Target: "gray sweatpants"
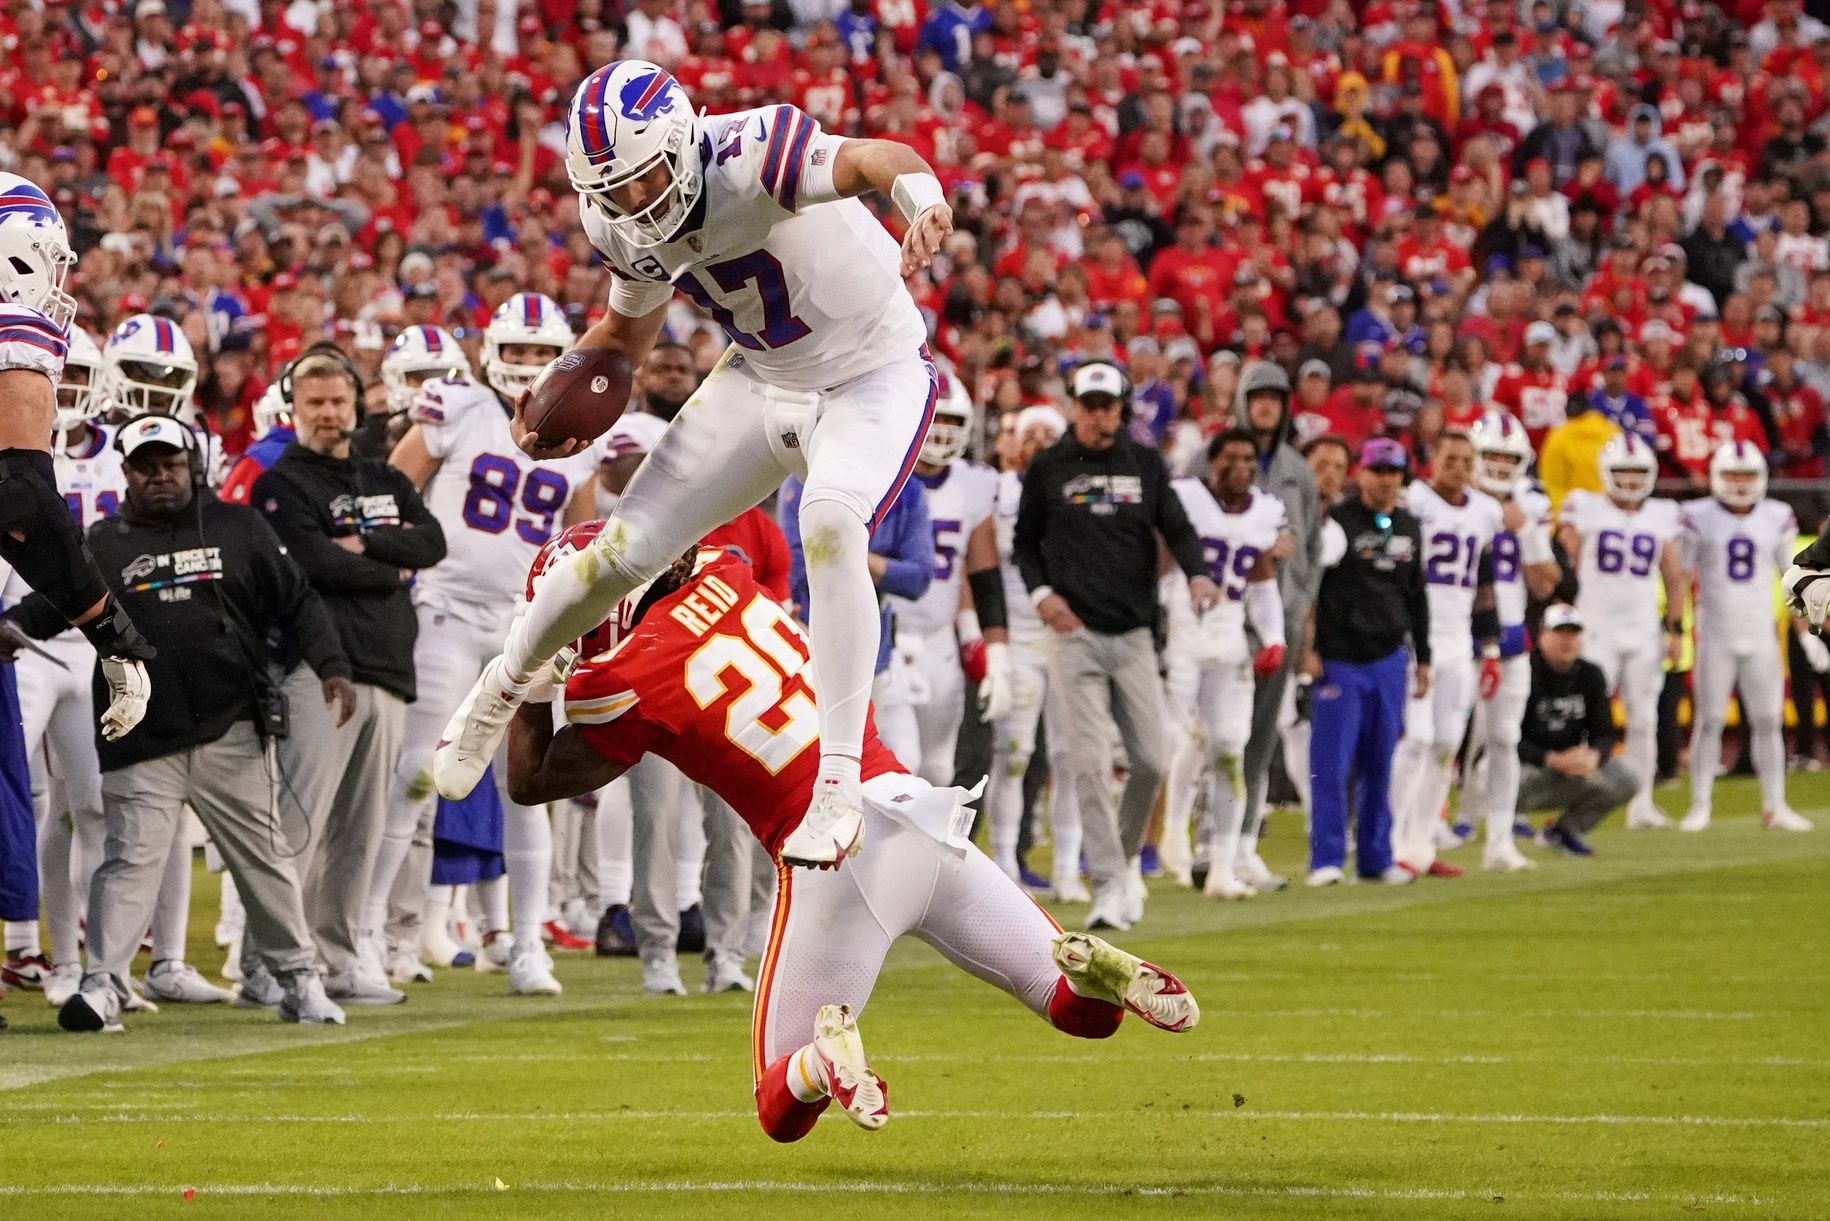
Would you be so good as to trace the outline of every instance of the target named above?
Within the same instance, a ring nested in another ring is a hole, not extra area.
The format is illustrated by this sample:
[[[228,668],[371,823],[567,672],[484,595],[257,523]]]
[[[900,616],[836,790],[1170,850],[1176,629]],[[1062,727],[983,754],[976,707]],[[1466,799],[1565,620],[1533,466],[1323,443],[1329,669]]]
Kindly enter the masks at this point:
[[[627,771],[632,817],[633,883],[630,906],[639,952],[644,959],[674,956],[680,929],[675,860],[672,843],[672,820],[697,815],[697,803],[692,801],[693,787],[676,768],[650,753]]]
[[[299,665],[283,680],[290,711],[290,733],[278,743],[280,820],[293,836],[300,825],[310,828],[307,846],[295,864],[303,885],[305,911],[319,953],[331,974],[347,973],[355,965],[372,867],[386,818],[389,787],[400,751],[406,704],[398,696],[372,684],[356,684],[356,710],[346,725],[336,726],[337,709],[324,706],[319,678],[306,666]]]
[[[1248,846],[1261,834],[1271,766],[1275,753],[1282,747],[1282,736],[1279,726],[1285,692],[1293,681],[1302,657],[1302,649],[1293,645],[1286,652],[1283,665],[1270,675],[1259,679],[1256,684],[1250,733],[1242,758],[1242,765],[1246,796],[1245,814],[1242,820],[1242,842]],[[1293,638],[1299,638],[1311,605],[1291,603],[1286,605],[1285,613]],[[1291,778],[1299,791],[1306,796],[1308,789],[1308,775]]]
[[[1050,730],[1065,734],[1081,810],[1084,849],[1090,874],[1099,888],[1119,882],[1139,849],[1166,766],[1163,686],[1151,634],[1146,628],[1111,636],[1083,629],[1065,635],[1051,632],[1046,636]],[[1129,761],[1129,775],[1116,808],[1111,798],[1112,732],[1115,725]]]
[[[152,914],[166,861],[183,827],[183,808],[187,801],[196,812],[233,877],[247,912],[247,934],[242,961],[245,970],[258,960],[248,945],[259,945],[258,956],[277,977],[314,968],[316,956],[306,922],[294,858],[298,845],[287,842],[274,815],[274,771],[250,721],[239,721],[214,742],[103,773],[102,788],[106,832],[104,858],[92,879],[87,922],[88,972],[107,972],[122,990],[135,953]]]
[[[1524,764],[1521,769],[1517,808],[1521,812],[1557,810],[1559,824],[1578,834],[1587,834],[1613,810],[1626,804],[1637,791],[1639,782],[1636,773],[1619,757],[1608,758],[1590,777],[1579,779],[1563,775],[1541,766]]]
[[[777,872],[775,863],[733,809],[711,790],[699,786],[707,845],[703,898],[707,954],[727,953],[743,958],[752,912],[772,908]]]

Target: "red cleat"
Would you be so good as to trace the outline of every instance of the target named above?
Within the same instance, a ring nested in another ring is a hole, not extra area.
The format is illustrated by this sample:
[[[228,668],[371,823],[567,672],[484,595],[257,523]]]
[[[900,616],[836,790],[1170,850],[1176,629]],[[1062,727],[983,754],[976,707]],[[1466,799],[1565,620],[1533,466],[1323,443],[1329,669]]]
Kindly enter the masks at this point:
[[[1432,863],[1427,870],[1429,876],[1448,878],[1461,878],[1464,874],[1464,870],[1460,868],[1439,860]]]
[[[548,920],[542,927],[544,938],[554,949],[565,950],[593,950],[594,943],[590,940],[578,937],[555,921]]]

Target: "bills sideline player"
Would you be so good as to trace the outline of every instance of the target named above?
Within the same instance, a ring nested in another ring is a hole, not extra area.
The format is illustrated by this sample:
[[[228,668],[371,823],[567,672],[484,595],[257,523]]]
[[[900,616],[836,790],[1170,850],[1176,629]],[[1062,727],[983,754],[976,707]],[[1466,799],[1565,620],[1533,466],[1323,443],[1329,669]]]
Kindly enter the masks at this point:
[[[1493,544],[1503,527],[1503,509],[1492,497],[1472,485],[1474,446],[1466,432],[1448,431],[1440,437],[1427,480],[1414,481],[1406,491],[1406,506],[1419,518],[1423,540],[1433,668],[1427,693],[1410,699],[1393,769],[1393,847],[1396,863],[1413,875],[1460,876],[1461,870],[1435,858],[1443,836],[1456,843],[1440,816],[1452,783],[1454,757],[1462,744],[1477,695],[1489,699],[1501,685],[1500,628],[1493,582]]]
[[[1525,427],[1507,411],[1488,411],[1469,431],[1475,458],[1474,479],[1477,486],[1501,505],[1503,526],[1492,542],[1492,577],[1499,628],[1500,682],[1475,705],[1473,739],[1482,754],[1477,776],[1464,786],[1464,802],[1471,791],[1484,822],[1483,868],[1496,872],[1518,872],[1536,866],[1513,842],[1520,769],[1518,749],[1530,686],[1530,645],[1525,622],[1530,597],[1548,598],[1562,574],[1551,543],[1549,498],[1529,484],[1528,473],[1534,453]]]
[[[420,928],[431,870],[430,840],[436,804],[430,766],[440,727],[492,655],[509,623],[528,563],[553,533],[575,490],[585,485],[596,466],[596,455],[586,452],[540,462],[515,445],[510,410],[551,360],[572,345],[573,333],[559,305],[538,293],[517,293],[500,305],[484,330],[480,384],[462,376],[463,363],[451,341],[446,366],[460,373],[423,381],[410,405],[411,426],[389,459],[421,488],[428,509],[447,526],[448,558],[418,575],[413,592],[420,625],[415,654],[419,698],[408,708],[388,819],[370,883],[367,919],[371,968],[384,934],[397,983],[431,977],[419,957]],[[483,891],[485,933],[512,927],[515,936],[507,965],[511,992],[522,994],[559,992],[542,939],[551,864],[551,829],[544,811],[517,806],[505,799],[504,849],[513,919],[503,907],[499,882]],[[432,338],[444,343],[449,336],[415,330],[395,342],[411,345],[413,372],[431,372]]]
[[[1169,622],[1167,695],[1184,731],[1170,765],[1161,843],[1163,865],[1183,886],[1191,883],[1190,821],[1197,791],[1206,787],[1209,813],[1208,868],[1203,890],[1210,898],[1243,899],[1258,892],[1236,874],[1245,798],[1242,755],[1249,732],[1255,679],[1277,671],[1285,654],[1283,609],[1271,552],[1286,525],[1283,504],[1254,485],[1259,449],[1250,430],[1232,429],[1218,434],[1208,446],[1209,481],[1182,477],[1171,484],[1199,535],[1209,575],[1224,595],[1214,608],[1198,616],[1190,600],[1186,577],[1174,565],[1162,581]],[[1248,616],[1261,644],[1254,655],[1245,632]]]
[[[599,623],[633,589],[665,569],[685,546],[764,499],[790,473],[805,479],[799,519],[807,553],[822,759],[803,823],[788,834],[782,854],[793,863],[830,864],[856,848],[863,824],[860,764],[880,631],[867,554],[871,529],[909,477],[932,416],[939,381],[925,349],[926,325],[901,279],[927,266],[953,224],[940,184],[918,153],[897,142],[833,136],[791,104],[701,118],[674,78],[652,63],[629,60],[602,67],[579,85],[568,120],[566,162],[586,233],[616,272],[607,314],[577,346],[620,350],[639,368],[678,289],[720,322],[733,343],[669,428],[589,550],[548,573],[506,643],[448,725],[435,762],[441,792],[460,797],[477,783],[528,686],[562,647]],[[900,248],[857,197],[872,190],[890,199],[909,226]],[[563,457],[584,450],[581,440],[548,447],[517,423],[516,438],[535,457]]]
[[[832,1100],[865,1130],[879,1130],[890,1119],[885,1086],[866,1058],[856,1023],[893,941],[912,932],[969,973],[1003,990],[1068,1035],[1101,1039],[1114,1033],[1127,1010],[1160,1029],[1184,1033],[1199,1021],[1195,1000],[1174,976],[1086,933],[1066,933],[970,842],[964,789],[937,787],[906,773],[876,734],[866,706],[861,770],[870,848],[841,867],[793,872],[783,864],[769,944],[759,975],[753,1022],[753,1080],[759,1121],[770,1138],[789,1143],[806,1135]],[[599,788],[649,753],[659,754],[727,800],[772,855],[803,820],[807,792],[818,776],[817,720],[806,636],[737,556],[697,547],[628,594],[578,646],[584,655],[564,683],[565,726],[555,733],[552,707],[531,700],[513,719],[508,762],[511,792],[527,803],[557,800]],[[553,549],[563,548],[595,526],[568,529]]]
[[[110,594],[58,487],[51,447],[56,409],[55,387],[62,374],[77,304],[63,286],[75,259],[62,218],[43,190],[19,175],[0,173],[0,557],[27,586],[43,595],[95,648],[111,701],[101,715],[101,731],[112,741],[132,729],[145,714],[150,691],[143,662],[152,651]]]
[[[972,429],[974,404],[956,377],[943,371],[935,413],[914,468],[928,501],[934,543],[934,577],[919,600],[889,599],[895,609],[896,649],[910,655],[922,678],[928,696],[913,709],[921,755],[916,770],[929,783],[943,787],[953,782],[957,741],[963,716],[967,664],[979,672],[980,718],[994,723],[1010,709],[1011,678],[1004,592],[999,571],[994,511],[998,485],[997,471],[963,457]]]
[[[1654,449],[1635,434],[1623,433],[1604,444],[1598,460],[1604,494],[1577,489],[1568,492],[1559,509],[1558,537],[1567,555],[1576,557],[1578,584],[1576,605],[1584,623],[1582,656],[1598,665],[1623,706],[1626,722],[1622,758],[1639,778],[1640,787],[1627,807],[1626,826],[1630,829],[1662,828],[1670,824],[1651,799],[1656,770],[1657,707],[1663,682],[1663,662],[1677,659],[1682,642],[1684,597],[1689,583],[1679,538],[1681,523],[1677,502],[1652,495],[1659,465]],[[1659,605],[1661,581],[1666,602],[1661,634]]]
[[[1697,576],[1690,806],[1678,829],[1701,832],[1711,824],[1711,791],[1721,763],[1721,742],[1729,698],[1737,687],[1762,800],[1763,823],[1771,829],[1797,832],[1812,831],[1813,823],[1786,805],[1783,727],[1784,682],[1778,637],[1772,626],[1774,577],[1796,549],[1798,529],[1792,509],[1784,502],[1766,498],[1768,467],[1756,445],[1739,439],[1718,446],[1709,465],[1711,497],[1680,505],[1681,540],[1688,565]],[[1815,671],[1830,670],[1830,649],[1818,636],[1802,633],[1806,656]]]

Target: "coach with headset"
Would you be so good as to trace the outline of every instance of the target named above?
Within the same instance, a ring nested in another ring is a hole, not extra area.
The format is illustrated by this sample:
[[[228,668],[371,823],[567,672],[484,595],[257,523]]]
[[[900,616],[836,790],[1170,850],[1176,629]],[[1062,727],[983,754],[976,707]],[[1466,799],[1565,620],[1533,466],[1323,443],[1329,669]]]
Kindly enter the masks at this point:
[[[244,998],[276,1005],[283,1020],[342,1023],[344,1014],[323,992],[290,845],[275,804],[276,774],[270,747],[284,717],[272,700],[265,641],[275,627],[299,641],[318,680],[309,702],[338,705],[345,719],[354,707],[349,665],[324,605],[258,511],[221,502],[205,484],[202,447],[189,426],[167,415],[134,418],[117,432],[127,490],[119,513],[92,526],[87,539],[108,586],[158,652],[147,664],[153,690],[144,720],[117,740],[97,736],[106,831],[104,859],[93,875],[87,917],[87,964],[79,991],[60,1009],[59,1024],[71,1031],[119,1030],[132,959],[152,914],[164,867],[188,804],[195,810],[221,854],[245,902],[249,936],[243,951]],[[51,635],[64,625],[50,604],[34,593],[10,613],[31,636]]]
[[[1079,366],[1070,378],[1075,410],[1069,434],[1034,458],[1025,474],[1014,535],[1014,559],[1042,621],[1049,629],[1047,666],[1051,733],[1057,727],[1068,736],[1084,827],[1084,849],[1095,892],[1088,928],[1127,928],[1141,917],[1145,891],[1135,863],[1167,761],[1162,688],[1153,636],[1157,613],[1159,538],[1187,576],[1197,612],[1217,604],[1220,594],[1208,575],[1199,538],[1174,493],[1161,455],[1130,440],[1125,427],[1130,411],[1130,386],[1118,366],[1097,360]],[[1122,737],[1130,771],[1117,808],[1110,792],[1113,736]]]
[[[305,352],[282,373],[278,386],[297,437],[253,484],[249,502],[264,514],[326,605],[350,664],[355,693],[355,713],[341,723],[314,698],[316,681],[302,658],[307,641],[286,640],[280,666],[292,723],[278,747],[281,808],[310,827],[308,844],[298,866],[313,934],[327,969],[326,986],[331,998],[356,1004],[391,1004],[405,999],[362,954],[359,939],[370,874],[385,821],[388,788],[401,746],[405,706],[415,698],[414,649],[418,626],[408,589],[414,572],[446,557],[445,535],[407,476],[381,460],[352,454],[352,443],[362,420],[362,382],[355,368],[335,349],[326,344]]]

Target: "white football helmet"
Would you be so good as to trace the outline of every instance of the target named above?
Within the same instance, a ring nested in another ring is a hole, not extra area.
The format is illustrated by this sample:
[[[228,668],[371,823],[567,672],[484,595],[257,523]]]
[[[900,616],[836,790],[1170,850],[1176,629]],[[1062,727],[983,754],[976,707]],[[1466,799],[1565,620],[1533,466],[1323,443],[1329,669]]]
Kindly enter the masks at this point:
[[[67,331],[75,320],[76,302],[63,286],[77,258],[72,251],[63,219],[46,193],[32,182],[14,173],[0,173],[0,300],[37,311],[60,331]]]
[[[132,417],[157,413],[181,418],[189,411],[198,378],[198,364],[191,345],[179,325],[163,317],[142,313],[131,316],[118,325],[103,345],[98,391],[106,407]]]
[[[1509,498],[1518,488],[1530,466],[1534,452],[1526,431],[1520,422],[1506,411],[1497,409],[1486,412],[1468,432],[1475,451],[1475,482],[1480,489],[1496,497]]]
[[[697,204],[703,187],[700,153],[700,123],[685,92],[666,70],[646,61],[628,60],[604,66],[585,79],[573,97],[567,124],[566,167],[571,186],[601,212],[619,235],[638,248],[651,248],[674,238]],[[672,178],[666,188],[637,212],[626,212],[612,197],[612,193],[665,164]]]
[[[1723,444],[1716,449],[1710,461],[1709,474],[1711,493],[1720,503],[1733,508],[1750,508],[1765,497],[1768,478],[1768,468],[1764,457],[1755,445],[1745,440],[1735,440]]]
[[[1635,433],[1624,432],[1609,440],[1600,451],[1598,463],[1604,490],[1611,499],[1626,504],[1637,505],[1651,495],[1657,478],[1657,459],[1651,447]]]
[[[551,360],[570,348],[575,338],[563,311],[552,299],[537,293],[516,293],[499,307],[484,330],[480,361],[485,381],[507,400],[516,401],[536,380]],[[551,356],[537,364],[510,364],[500,355],[504,347],[517,344],[538,345],[552,348]]]
[[[104,405],[96,390],[101,368],[101,350],[91,335],[82,327],[72,324],[69,330],[69,347],[65,358],[63,375],[57,383],[54,428],[58,433],[68,433],[103,414]]]
[[[941,467],[964,455],[970,440],[975,411],[972,399],[956,376],[944,371],[938,371],[938,395],[933,417],[920,453],[920,462]]]
[[[469,363],[457,341],[448,331],[438,326],[422,325],[407,328],[398,335],[384,356],[381,365],[381,375],[390,412],[397,414],[408,410],[421,384],[430,377],[459,372],[467,379],[473,377]]]
[[[291,411],[282,394],[278,380],[269,384],[252,409],[252,439],[260,440],[277,427],[292,427]]]

